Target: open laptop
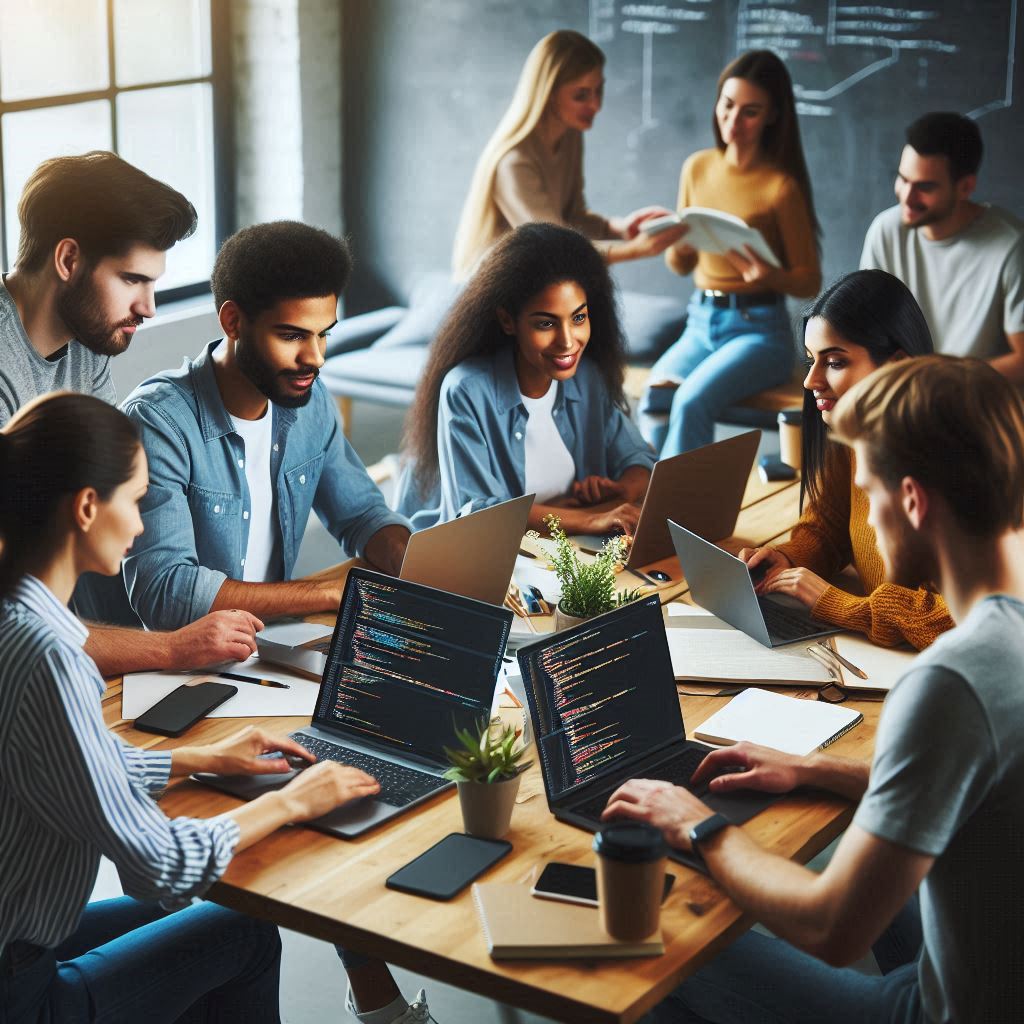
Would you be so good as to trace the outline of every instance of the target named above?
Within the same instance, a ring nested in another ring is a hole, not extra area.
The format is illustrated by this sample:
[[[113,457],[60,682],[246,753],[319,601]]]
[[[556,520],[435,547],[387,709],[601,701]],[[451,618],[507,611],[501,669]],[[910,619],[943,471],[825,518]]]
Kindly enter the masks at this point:
[[[631,778],[663,779],[690,789],[689,778],[711,747],[686,739],[659,598],[654,594],[520,649],[518,655],[549,806],[557,819],[596,832],[610,794]],[[776,801],[778,796],[750,791],[711,795],[704,786],[695,792],[706,804],[739,825]],[[673,850],[672,859],[705,870],[699,857]]]
[[[666,522],[670,518],[682,523],[699,535],[713,541],[732,535],[759,444],[761,431],[752,430],[728,439],[698,448],[658,462],[653,470],[626,565],[629,569],[638,568],[673,555],[673,546]],[[598,549],[608,537],[597,535],[581,535],[574,539],[585,549]]]
[[[346,838],[361,834],[454,785],[442,777],[448,766],[442,747],[452,744],[456,727],[471,727],[489,713],[512,617],[506,609],[362,569],[353,569],[349,573],[311,725],[291,734],[291,738],[321,759],[353,765],[378,779],[382,786],[379,795],[350,803],[306,824]],[[247,800],[286,784],[296,772],[270,776],[195,776],[199,780]]]
[[[533,493],[501,503],[412,534],[404,556],[399,578],[433,587],[489,604],[501,605],[507,591],[534,498]],[[261,659],[317,681],[321,679],[325,670],[331,634],[326,627],[300,623],[272,625],[257,636],[258,653]]]
[[[674,522],[669,520],[669,527],[679,561],[695,602],[721,619],[768,647],[773,647],[837,633],[839,629],[815,620],[801,603],[784,595],[757,595],[750,572],[743,561]]]

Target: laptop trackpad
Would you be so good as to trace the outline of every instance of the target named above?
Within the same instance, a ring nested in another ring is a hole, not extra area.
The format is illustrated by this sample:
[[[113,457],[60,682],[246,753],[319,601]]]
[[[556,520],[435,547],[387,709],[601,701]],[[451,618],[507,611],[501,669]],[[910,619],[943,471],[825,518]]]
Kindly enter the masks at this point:
[[[713,810],[722,814],[735,824],[742,824],[779,800],[781,795],[749,790],[720,794],[708,792],[701,795],[700,799]]]

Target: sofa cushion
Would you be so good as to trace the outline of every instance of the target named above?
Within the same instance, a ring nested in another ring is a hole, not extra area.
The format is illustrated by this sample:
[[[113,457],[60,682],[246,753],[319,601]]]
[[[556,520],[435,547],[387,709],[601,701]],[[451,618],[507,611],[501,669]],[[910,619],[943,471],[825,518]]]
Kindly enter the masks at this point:
[[[663,352],[681,336],[686,320],[686,303],[676,299],[629,291],[620,292],[623,331],[627,342],[627,360],[631,363],[653,363]]]

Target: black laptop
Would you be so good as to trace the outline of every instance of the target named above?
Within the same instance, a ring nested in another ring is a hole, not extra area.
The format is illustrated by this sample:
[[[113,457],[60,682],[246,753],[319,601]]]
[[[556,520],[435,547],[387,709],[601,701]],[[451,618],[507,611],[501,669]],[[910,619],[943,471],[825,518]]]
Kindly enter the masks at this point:
[[[343,837],[354,837],[455,785],[442,777],[448,765],[442,746],[453,744],[455,727],[468,727],[489,714],[512,618],[510,610],[362,569],[349,571],[311,725],[290,735],[318,758],[355,766],[376,778],[382,786],[378,795],[350,803],[306,824]],[[267,776],[234,776],[196,775],[198,780],[249,800],[286,784],[296,773]]]
[[[662,779],[687,788],[694,770],[712,747],[686,739],[660,602],[655,594],[519,649],[518,654],[549,805],[557,819],[596,832],[610,793],[631,778]],[[779,796],[754,792],[711,794],[704,787],[694,791],[707,805],[739,825],[778,800]],[[672,859],[706,871],[699,857],[672,850]]]

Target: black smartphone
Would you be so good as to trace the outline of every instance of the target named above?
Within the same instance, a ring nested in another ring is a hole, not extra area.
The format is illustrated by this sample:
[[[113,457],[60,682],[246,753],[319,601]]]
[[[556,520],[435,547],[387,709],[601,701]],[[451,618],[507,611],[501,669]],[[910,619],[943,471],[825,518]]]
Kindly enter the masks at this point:
[[[438,900],[450,900],[512,849],[512,844],[503,840],[483,839],[460,833],[452,833],[388,877],[385,884],[389,888]]]
[[[796,470],[777,457],[763,456],[758,461],[758,472],[763,482],[771,482],[792,480],[796,478]]]
[[[598,903],[596,873],[593,868],[559,862],[550,862],[543,868],[530,893],[537,897],[597,907]],[[665,873],[662,902],[666,899],[674,884],[675,876]]]
[[[183,684],[164,697],[135,720],[134,727],[140,730],[172,737],[179,736],[221,704],[237,693],[237,686],[209,681],[195,684]]]

